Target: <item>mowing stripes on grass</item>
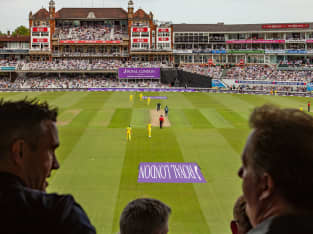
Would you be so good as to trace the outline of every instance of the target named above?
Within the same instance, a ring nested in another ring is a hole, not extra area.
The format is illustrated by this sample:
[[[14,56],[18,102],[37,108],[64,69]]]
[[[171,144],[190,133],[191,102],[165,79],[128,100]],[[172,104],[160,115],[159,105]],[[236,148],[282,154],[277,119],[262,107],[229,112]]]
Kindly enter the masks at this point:
[[[206,184],[193,184],[199,200],[200,206],[212,233],[221,234],[229,233],[229,222],[232,218],[232,209],[234,202],[241,193],[240,179],[237,176],[237,172],[240,165],[240,157],[233,148],[218,131],[217,129],[175,129],[177,138],[185,160],[188,161],[195,161],[201,168],[201,170],[208,183]],[[231,132],[233,129],[229,129]]]
[[[243,95],[237,94],[220,94],[222,95],[211,96],[209,96],[214,98],[216,102],[230,110],[235,111],[244,119],[248,120],[251,112],[254,108],[254,105],[248,103],[241,99],[239,98]]]
[[[200,109],[200,111],[212,124],[215,128],[233,128],[233,126],[219,113],[215,109],[209,108],[211,109]]]
[[[110,92],[110,94],[111,94],[109,99],[105,104],[104,106],[110,108],[131,108],[133,104],[129,100],[129,95],[132,93],[126,92]]]
[[[218,128],[219,134],[221,134],[238,154],[239,155],[241,155],[242,151],[243,151],[244,145],[249,134],[250,130],[251,129],[245,128],[244,129],[242,128],[240,129],[238,128],[234,129],[219,129]]]
[[[80,102],[81,99],[87,96],[88,96],[88,92],[59,92],[64,94],[62,95],[61,95],[56,99],[52,100],[48,99],[51,104],[59,107],[59,109],[64,109],[69,108],[74,105]],[[99,101],[101,101],[100,99]]]
[[[146,128],[148,123],[150,122],[150,117],[149,110],[147,109],[133,109],[132,114],[131,122],[131,126],[134,128]]]
[[[236,128],[248,128],[248,123],[247,119],[245,119],[240,115],[238,113],[227,108],[223,108],[222,106],[222,109],[216,109],[219,114],[227,121]]]
[[[101,109],[103,110],[99,110],[97,114],[90,123],[90,127],[100,127],[104,128],[108,126],[114,113],[114,109]]]
[[[153,128],[152,133],[152,138],[149,140],[145,129],[135,129],[133,138],[131,142],[127,143],[125,158],[123,166],[118,198],[116,205],[114,216],[114,221],[112,233],[114,234],[118,232],[118,225],[120,214],[127,203],[134,199],[142,197],[147,197],[159,199],[166,203],[172,208],[173,212],[170,218],[170,226],[172,234],[209,234],[210,231],[202,213],[196,193],[192,184],[141,184],[137,183],[138,171],[138,167],[141,162],[184,162],[180,148],[177,142],[175,134],[171,128],[167,128],[163,129]]]
[[[13,94],[10,93],[8,96],[4,93],[0,93],[1,97],[4,97],[5,100],[12,100],[14,101],[21,100],[25,99],[26,96],[28,100],[36,98],[40,95],[40,92],[17,92]]]
[[[126,108],[117,108],[113,116],[109,125],[109,128],[125,128],[125,130],[127,126],[130,125],[132,116],[132,109]]]
[[[213,108],[216,103],[213,98],[213,101],[209,101],[210,96],[205,93],[184,93],[185,97],[192,103],[194,107],[201,108]]]
[[[82,109],[82,111],[76,116],[72,120],[68,125],[64,126],[59,126],[59,134],[60,138],[61,146],[57,151],[58,159],[61,162],[66,159],[66,158],[71,152],[77,143],[80,138],[84,133],[89,126],[90,121],[97,115],[97,113],[109,96],[102,97],[101,99],[94,100],[95,98],[93,93],[91,93],[86,96],[80,100],[80,102],[70,108],[73,109]],[[92,105],[86,105],[90,102],[92,102]]]
[[[213,126],[201,113],[198,109],[184,109],[183,111],[186,117],[190,123],[193,129],[194,128],[213,128]]]
[[[171,124],[171,127],[177,128],[190,128],[191,126],[190,122],[189,122],[184,113],[183,110],[179,109],[171,109],[169,114],[168,118]]]
[[[61,167],[54,176],[49,187],[49,192],[68,193],[73,194],[75,198],[82,206],[90,218],[93,225],[95,225],[98,234],[107,234],[111,232],[116,201],[118,196],[119,183],[126,149],[125,132],[123,129],[101,129],[101,131],[97,128],[87,128],[82,136],[74,147],[67,160],[62,163]]]

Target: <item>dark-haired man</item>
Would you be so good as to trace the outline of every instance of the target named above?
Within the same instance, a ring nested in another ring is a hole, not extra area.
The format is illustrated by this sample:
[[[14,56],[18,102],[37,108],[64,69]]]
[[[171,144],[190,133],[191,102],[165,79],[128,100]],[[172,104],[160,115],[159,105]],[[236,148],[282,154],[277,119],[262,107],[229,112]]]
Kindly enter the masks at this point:
[[[48,194],[45,192],[48,185],[47,178],[51,175],[51,171],[59,168],[59,164],[55,155],[55,151],[59,144],[58,134],[56,125],[57,109],[52,108],[46,103],[39,104],[37,100],[7,101],[2,100],[0,102],[0,191],[1,233],[46,234],[67,233],[92,234],[96,233],[87,216],[83,210],[70,195],[64,196],[53,194]]]
[[[171,210],[167,205],[160,201],[155,199],[145,198],[141,198],[130,202],[124,209],[121,215],[120,220],[120,234],[168,234],[168,221]]]
[[[242,156],[242,166],[238,172],[243,181],[242,188],[247,205],[246,210],[251,223],[254,228],[248,234],[256,234],[287,233],[302,234],[313,233],[313,155],[313,117],[301,111],[293,109],[280,109],[270,105],[266,105],[255,109],[250,118],[250,124],[252,130],[247,140]]]

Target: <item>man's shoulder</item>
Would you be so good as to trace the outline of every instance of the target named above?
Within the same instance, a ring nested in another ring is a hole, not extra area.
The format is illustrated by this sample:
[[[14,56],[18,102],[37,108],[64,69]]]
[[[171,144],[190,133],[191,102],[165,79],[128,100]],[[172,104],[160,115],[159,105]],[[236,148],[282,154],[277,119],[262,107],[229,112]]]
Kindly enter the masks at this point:
[[[52,228],[45,233],[50,233],[54,232],[61,233],[86,233],[91,234],[95,233],[95,229],[91,224],[88,217],[84,211],[71,195],[61,195],[54,193],[49,194],[41,191],[35,190],[22,186],[13,186],[0,192],[0,208],[3,214],[7,214],[3,220],[7,225],[3,225],[3,230],[12,229],[20,229],[29,230],[33,229],[35,234],[41,227],[46,228],[50,227]],[[12,222],[20,225],[12,228]]]
[[[15,186],[3,191],[3,189],[0,193],[1,198],[0,205],[1,210],[10,209],[18,210],[23,213],[24,212],[28,213],[31,208],[32,210],[35,206],[38,213],[47,213],[51,215],[60,215],[62,212],[61,218],[67,215],[75,204],[75,201],[72,195],[61,195],[54,193],[49,194],[41,191],[32,189],[22,186]]]
[[[272,217],[264,221],[255,228],[248,232],[248,234],[278,234],[282,233],[287,234],[309,234],[313,233],[313,216],[311,215],[283,215],[285,216],[280,216]]]

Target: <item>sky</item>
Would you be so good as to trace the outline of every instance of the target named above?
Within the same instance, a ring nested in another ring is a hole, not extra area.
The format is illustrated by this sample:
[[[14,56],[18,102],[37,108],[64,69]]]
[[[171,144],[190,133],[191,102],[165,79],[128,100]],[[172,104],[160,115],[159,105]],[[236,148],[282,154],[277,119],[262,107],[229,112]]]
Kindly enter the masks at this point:
[[[312,15],[313,4],[313,0],[213,0],[133,0],[135,10],[140,8],[148,12],[152,11],[156,19],[162,21],[169,21],[175,23],[204,24],[213,24],[219,22],[223,22],[226,24],[242,24],[265,23],[313,22],[313,13]],[[0,31],[4,32],[11,31],[22,24],[28,27],[28,15],[31,10],[34,13],[44,6],[48,10],[49,0],[0,0]],[[128,4],[128,0],[54,0],[56,4],[56,10],[66,7],[114,7],[127,9]]]

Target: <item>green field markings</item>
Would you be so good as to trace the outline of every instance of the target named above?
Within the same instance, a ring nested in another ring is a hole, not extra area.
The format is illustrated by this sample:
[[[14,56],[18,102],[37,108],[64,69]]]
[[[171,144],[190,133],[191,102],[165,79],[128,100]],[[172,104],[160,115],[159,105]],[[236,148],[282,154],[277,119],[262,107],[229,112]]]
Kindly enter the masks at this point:
[[[44,102],[47,101],[50,105],[54,100],[58,100],[56,99],[63,98],[61,97],[67,93],[65,92],[39,92],[38,99],[40,102]]]
[[[265,104],[269,104],[273,103],[273,100],[269,99],[266,99],[267,95],[248,95],[244,94],[246,95],[238,95],[237,97],[250,104],[255,107],[261,106]],[[252,109],[254,109],[253,107]]]
[[[220,134],[224,137],[236,152],[237,152],[240,156],[242,152],[246,141],[249,134],[251,130],[249,128],[243,129],[235,128],[237,129],[218,129],[219,133]]]
[[[207,184],[195,184],[193,185],[198,196],[202,212],[205,215],[206,221],[209,226],[212,233],[226,234],[229,233],[229,222],[232,218],[232,207],[234,202],[241,193],[240,180],[237,175],[238,168],[240,167],[240,158],[238,154],[223,136],[215,129],[189,129],[183,130],[178,128],[175,132],[185,161],[198,163],[204,176],[207,180]],[[229,129],[231,132],[233,129]]]
[[[12,97],[16,95],[18,95],[21,93],[19,92],[1,92],[0,90],[0,99],[2,99],[2,98],[6,100],[10,100],[11,98]]]
[[[30,92],[0,92],[0,99],[8,100],[12,100],[14,101],[23,99],[28,95],[26,94],[30,94]],[[38,95],[38,92],[36,92],[36,95]]]
[[[217,94],[219,95],[206,94],[222,105],[231,110],[238,113],[241,117],[247,120],[248,120],[252,110],[254,109],[255,105],[249,103],[241,99],[240,96],[243,96],[239,94]]]
[[[81,112],[81,109],[69,109],[67,110],[62,112],[58,117],[57,125],[60,126],[64,126],[70,124],[73,119]]]
[[[105,104],[104,107],[115,108],[130,108],[134,105],[132,104],[134,103],[130,102],[129,97],[130,93],[128,92],[106,92],[110,94],[110,97]]]
[[[21,100],[25,99],[27,97],[28,100],[35,99],[33,98],[38,98],[40,101],[40,95],[43,93],[39,92],[15,92],[11,95],[6,95],[3,93],[1,93],[1,97],[4,97],[6,101],[7,100],[11,100],[14,101]]]
[[[90,93],[84,97],[80,99],[79,103],[77,103],[70,108],[66,110],[81,110],[78,115],[75,116],[68,124],[63,126],[59,126],[59,134],[61,146],[58,150],[58,158],[60,162],[64,161],[69,154],[70,154],[72,150],[75,146],[84,132],[89,126],[89,124],[97,114],[103,105],[103,104],[109,96],[105,95],[101,99],[97,99],[99,94]],[[61,114],[65,112],[65,109]]]
[[[169,93],[149,92],[142,92],[143,96],[158,96],[167,97],[167,99],[151,99],[150,105],[148,107],[147,102],[147,101],[148,100],[144,99],[140,101],[139,96],[140,93],[138,92],[135,97],[134,102],[134,107],[137,108],[147,108],[156,109],[156,107],[157,103],[161,103],[161,109],[164,109],[167,104],[169,108],[169,110],[173,109],[182,108],[193,108],[193,106],[191,102],[186,98],[184,94],[180,93]]]
[[[248,120],[243,118],[239,113],[233,111],[227,108],[224,108],[220,109],[216,109],[217,112],[227,121],[234,127],[237,128],[248,128]]]
[[[288,97],[280,96],[264,96],[263,98],[266,100],[268,100],[273,104],[280,106],[280,107],[289,108],[299,109],[301,106],[305,111],[307,108],[307,102],[311,99],[307,98],[292,97],[286,96]]]
[[[136,108],[132,110],[131,124],[132,128],[146,128],[148,123],[150,122],[150,114],[148,109],[144,109],[142,108],[140,109]]]
[[[162,103],[162,108],[164,108],[166,104],[169,108],[169,112],[173,109],[187,109],[194,108],[193,104],[192,103],[186,96],[184,93],[164,93],[159,95],[163,96],[167,96],[169,98],[166,100],[162,100],[161,105]]]
[[[67,158],[61,165],[60,169],[53,177],[48,188],[49,192],[68,193],[73,194],[75,198],[82,206],[95,226],[98,234],[104,234],[111,233],[115,206],[118,194],[121,172],[125,155],[126,145],[124,130],[120,129],[107,129],[100,131],[95,128],[89,128],[84,131],[81,137],[73,147]],[[60,146],[63,147],[63,141]]]
[[[184,109],[183,111],[186,117],[190,123],[193,129],[194,128],[213,128],[213,126],[203,115],[198,109]]]
[[[218,105],[214,99],[211,99],[210,101],[210,96],[206,93],[184,93],[185,97],[192,103],[194,107],[201,108],[213,108],[217,105]],[[215,94],[210,94],[213,95]]]
[[[136,198],[144,197],[155,198],[161,200],[167,204],[172,208],[172,213],[169,224],[171,234],[189,234],[191,233],[196,234],[211,233],[205,220],[192,184],[141,184],[137,183],[138,171],[138,167],[141,162],[184,162],[180,148],[176,140],[176,137],[171,128],[161,129],[154,128],[151,139],[147,138],[147,134],[145,129],[137,129],[132,141],[127,144],[127,148],[121,176],[118,199],[116,202],[116,208],[114,214],[114,223],[111,233],[116,234],[119,228],[118,224],[120,215],[127,203]]]
[[[132,109],[126,108],[117,108],[114,113],[110,123],[108,127],[111,128],[125,128],[131,124],[132,113]]]
[[[169,115],[168,117],[171,124],[171,127],[176,128],[190,128],[192,127],[190,123],[185,115],[183,110],[181,109],[172,109],[171,111],[170,109]]]
[[[88,92],[63,92],[62,91],[63,95],[61,95],[57,98],[53,100],[48,99],[50,104],[57,106],[60,110],[66,109],[80,102],[80,100],[88,95]]]
[[[90,127],[107,127],[110,123],[111,120],[114,113],[114,109],[100,109],[94,117],[89,124]]]
[[[233,128],[233,127],[221,114],[216,111],[217,110],[212,108],[208,108],[206,109],[200,109],[200,111],[208,120],[215,128]]]

